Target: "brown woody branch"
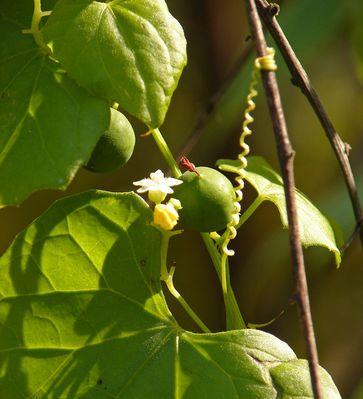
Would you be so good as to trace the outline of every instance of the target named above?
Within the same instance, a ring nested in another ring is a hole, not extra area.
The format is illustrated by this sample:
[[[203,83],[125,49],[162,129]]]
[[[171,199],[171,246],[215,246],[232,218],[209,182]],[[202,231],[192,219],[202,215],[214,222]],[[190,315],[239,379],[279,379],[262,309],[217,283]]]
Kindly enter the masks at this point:
[[[256,0],[258,10],[266,26],[277,45],[291,73],[293,84],[299,87],[309,102],[324,129],[336,156],[343,174],[354,212],[356,220],[356,227],[355,232],[360,232],[360,237],[363,245],[363,213],[354,177],[349,159],[349,146],[342,141],[313,87],[307,74],[292,48],[275,16],[278,9],[275,4],[271,4],[265,0]]]
[[[289,227],[290,245],[296,296],[298,305],[300,318],[306,344],[310,370],[311,379],[314,395],[316,399],[323,399],[321,385],[319,377],[319,366],[317,349],[312,320],[302,246],[300,241],[299,226],[295,190],[294,169],[293,162],[295,154],[290,141],[275,72],[273,71],[262,70],[261,75],[273,126],[282,175],[284,183],[285,195]],[[252,38],[254,39],[258,56],[263,57],[267,55],[267,46],[255,0],[245,0],[248,12]]]

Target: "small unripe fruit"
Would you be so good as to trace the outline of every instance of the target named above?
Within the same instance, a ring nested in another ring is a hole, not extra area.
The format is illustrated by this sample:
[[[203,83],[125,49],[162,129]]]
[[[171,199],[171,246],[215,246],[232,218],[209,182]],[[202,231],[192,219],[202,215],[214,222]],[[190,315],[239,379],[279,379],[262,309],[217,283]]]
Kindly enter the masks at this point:
[[[182,208],[179,212],[181,225],[182,227],[204,232],[218,231],[224,229],[232,219],[232,215],[235,211],[235,193],[232,183],[221,173],[214,169],[206,167],[197,167],[196,169],[199,174],[192,172],[186,172],[179,178],[184,183],[175,187],[173,197],[177,198],[181,203]]]
[[[103,134],[97,143],[88,162],[84,167],[88,170],[97,173],[102,173],[111,172],[126,164],[133,152],[135,144],[135,135],[132,126],[124,115],[111,107],[110,126]]]

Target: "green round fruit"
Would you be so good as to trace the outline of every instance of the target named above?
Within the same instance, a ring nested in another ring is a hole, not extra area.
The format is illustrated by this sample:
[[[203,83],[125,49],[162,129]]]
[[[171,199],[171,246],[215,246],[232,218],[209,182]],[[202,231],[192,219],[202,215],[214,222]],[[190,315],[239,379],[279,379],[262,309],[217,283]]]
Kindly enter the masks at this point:
[[[133,152],[135,144],[135,135],[132,126],[124,115],[111,107],[110,126],[103,134],[97,143],[93,151],[89,160],[85,166],[87,170],[98,173],[102,173],[111,172],[126,164]]]
[[[203,232],[209,232],[223,230],[231,220],[235,209],[234,203],[236,198],[233,186],[227,178],[217,170],[206,167],[197,167],[196,169],[200,176],[194,172],[186,172],[179,178],[184,183],[175,187],[173,197],[177,198],[181,203],[182,208],[179,212],[181,224],[183,227]]]

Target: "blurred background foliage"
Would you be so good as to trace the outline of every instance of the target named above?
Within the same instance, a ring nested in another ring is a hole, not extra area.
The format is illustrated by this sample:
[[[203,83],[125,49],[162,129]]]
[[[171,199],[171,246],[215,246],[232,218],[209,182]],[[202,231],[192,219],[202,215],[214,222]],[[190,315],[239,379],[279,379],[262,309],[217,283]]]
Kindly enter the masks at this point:
[[[281,3],[280,22],[297,53],[307,70],[326,108],[343,140],[352,145],[351,162],[363,197],[363,0],[334,0],[326,1],[304,0],[286,0]],[[206,108],[209,99],[221,86],[248,45],[248,26],[242,0],[219,1],[215,0],[169,0],[168,4],[172,12],[183,25],[188,41],[189,63],[184,73],[162,130],[173,151],[177,153],[193,128],[199,114]],[[333,256],[323,249],[309,249],[305,251],[312,306],[321,364],[331,373],[344,398],[363,399],[363,255],[357,238],[344,255],[342,267],[335,269]],[[305,351],[295,307],[288,304],[293,291],[287,232],[281,229],[277,210],[266,202],[245,225],[234,244],[237,252],[231,263],[231,276],[241,310],[246,320],[253,323],[267,322],[285,308],[285,314],[265,329],[289,343],[299,356],[304,356]],[[296,151],[296,179],[298,187],[328,216],[338,222],[346,238],[352,232],[354,225],[353,213],[338,164],[322,129],[306,100],[292,83],[287,70],[278,56],[278,76],[291,137]],[[132,181],[138,180],[158,168],[167,169],[151,138],[138,138],[134,156],[125,167],[112,174],[96,175],[81,169],[66,192],[46,191],[35,193],[19,207],[9,207],[1,210],[0,250],[4,251],[17,233],[48,208],[53,201],[61,197],[93,188],[115,191],[133,190]],[[187,232],[172,242],[169,262],[177,261],[176,286],[214,332],[224,329],[224,314],[221,290],[212,266],[198,234]],[[195,164],[213,166],[217,158],[232,158],[238,151],[237,143],[247,86],[249,82],[252,58],[241,68],[204,129],[202,138],[189,156]],[[263,95],[260,95],[255,115],[254,134],[250,141],[252,153],[264,156],[278,171],[278,165],[273,134]],[[172,299],[168,298],[176,317],[185,328],[197,331],[195,326]],[[245,208],[256,195],[248,188],[245,195]],[[138,136],[146,131],[146,127],[132,120]]]

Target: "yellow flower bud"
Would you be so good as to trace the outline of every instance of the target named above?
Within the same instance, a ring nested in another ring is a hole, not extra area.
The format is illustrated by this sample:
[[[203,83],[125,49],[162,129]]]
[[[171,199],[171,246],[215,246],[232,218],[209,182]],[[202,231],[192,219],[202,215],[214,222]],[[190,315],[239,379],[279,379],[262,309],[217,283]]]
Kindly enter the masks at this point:
[[[170,204],[177,210],[183,209],[182,208],[181,203],[178,199],[174,198],[170,198],[170,201],[169,199],[168,204]]]
[[[179,216],[177,211],[172,204],[168,203],[169,204],[159,204],[155,206],[154,211],[154,221],[153,219],[154,224],[160,227],[165,230],[172,230],[175,226],[179,220]]]

